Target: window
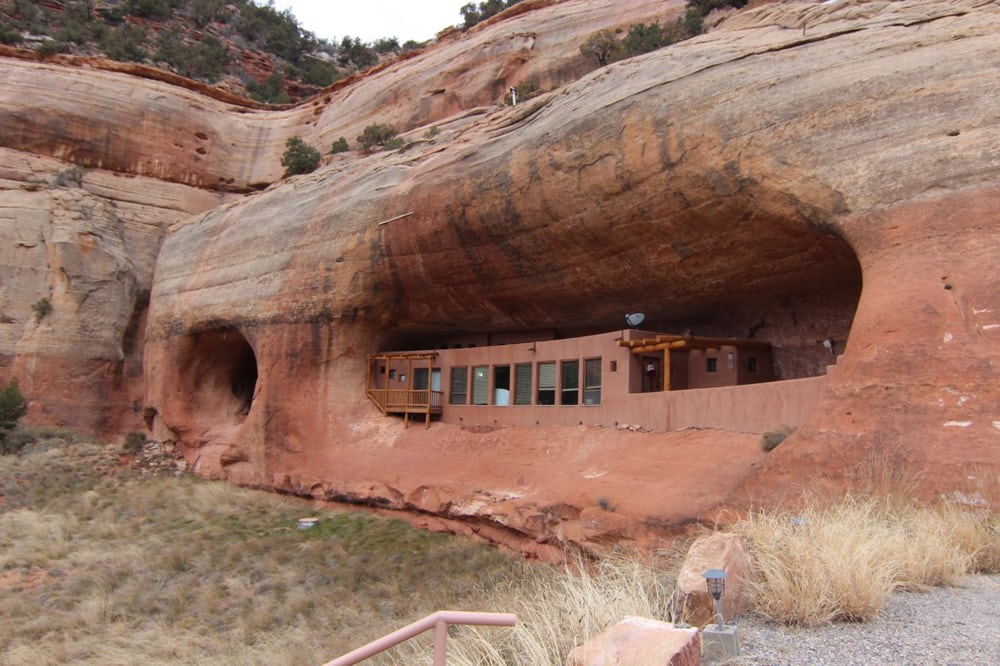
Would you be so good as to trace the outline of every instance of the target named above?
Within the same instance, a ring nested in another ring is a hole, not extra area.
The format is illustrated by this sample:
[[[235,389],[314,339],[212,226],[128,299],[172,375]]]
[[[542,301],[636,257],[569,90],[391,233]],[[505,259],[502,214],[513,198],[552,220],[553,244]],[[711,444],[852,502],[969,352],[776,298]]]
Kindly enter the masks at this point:
[[[747,363],[747,368],[749,372],[757,373],[758,369],[758,359],[755,357],[749,357]]]
[[[467,404],[468,378],[468,368],[464,366],[460,367],[453,367],[451,370],[451,388],[450,392],[449,403],[455,405],[463,405]]]
[[[499,365],[494,367],[494,397],[493,404],[499,406],[509,406],[511,395],[510,391],[511,385],[511,370],[509,365]]]
[[[531,391],[532,389],[532,366],[529,362],[524,364],[515,364],[514,405],[531,405],[532,399]]]
[[[555,405],[556,366],[555,362],[538,363],[538,394],[537,405]]]
[[[588,359],[584,361],[584,405],[599,405],[601,402],[601,358],[595,359]]]
[[[413,387],[414,390],[427,390],[429,386],[429,373],[427,368],[414,368]]]
[[[565,405],[575,405],[579,404],[580,361],[576,360],[564,361],[561,364],[561,395],[560,404]]]
[[[706,372],[713,373],[717,372],[717,358],[706,358]]]
[[[488,405],[489,378],[489,370],[488,366],[476,366],[473,368],[472,405]]]

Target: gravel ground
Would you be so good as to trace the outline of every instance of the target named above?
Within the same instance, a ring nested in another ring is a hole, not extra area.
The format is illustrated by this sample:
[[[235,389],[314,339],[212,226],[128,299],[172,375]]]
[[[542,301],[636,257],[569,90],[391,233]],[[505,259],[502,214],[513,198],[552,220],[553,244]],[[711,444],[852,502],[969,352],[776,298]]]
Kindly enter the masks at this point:
[[[755,616],[741,618],[738,622],[741,656],[725,662],[726,666],[801,666],[824,665],[849,666],[1000,666],[1000,576],[970,576],[962,579],[954,588],[934,588],[927,592],[896,593],[873,621],[866,623],[839,623],[810,629],[785,627]]]

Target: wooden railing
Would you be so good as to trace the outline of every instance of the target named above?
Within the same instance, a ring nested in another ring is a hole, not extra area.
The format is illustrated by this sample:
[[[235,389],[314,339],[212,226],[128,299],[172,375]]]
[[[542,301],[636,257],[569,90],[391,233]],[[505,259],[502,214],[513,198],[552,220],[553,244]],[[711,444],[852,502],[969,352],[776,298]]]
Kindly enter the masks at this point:
[[[355,664],[431,629],[435,629],[434,666],[446,666],[446,648],[449,624],[458,624],[488,626],[513,626],[516,622],[516,615],[504,613],[488,613],[449,611],[438,611],[409,625],[325,664],[322,666],[349,666]]]
[[[443,392],[426,389],[386,389],[370,388],[367,392],[368,396],[384,413],[393,412],[425,413],[428,409],[436,413],[440,411],[443,403]]]

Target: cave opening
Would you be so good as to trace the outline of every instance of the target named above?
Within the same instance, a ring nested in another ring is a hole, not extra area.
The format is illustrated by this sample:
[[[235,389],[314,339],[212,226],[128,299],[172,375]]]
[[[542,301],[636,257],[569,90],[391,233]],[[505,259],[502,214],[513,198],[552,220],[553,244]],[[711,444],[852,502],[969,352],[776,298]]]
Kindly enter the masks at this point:
[[[193,416],[204,422],[222,425],[242,423],[250,412],[253,404],[259,375],[256,354],[247,339],[236,328],[226,328],[199,333],[191,336],[179,360],[182,368],[182,383],[189,394],[188,402]]]
[[[672,262],[667,252],[624,254],[613,259],[621,265],[602,268],[602,254],[595,252],[583,271],[574,266],[574,279],[553,279],[537,286],[525,279],[525,288],[488,293],[490,317],[482,318],[483,306],[446,312],[441,305],[449,300],[443,297],[432,311],[437,321],[400,321],[387,341],[388,350],[449,349],[514,344],[590,335],[626,328],[625,313],[640,311],[646,314],[643,330],[708,337],[750,339],[773,344],[774,379],[793,379],[823,375],[845,350],[863,287],[862,268],[851,246],[842,237],[816,226],[788,226],[779,220],[756,224],[737,240]],[[465,304],[484,298],[480,285],[478,294],[471,291]],[[531,327],[514,323],[532,321]]]

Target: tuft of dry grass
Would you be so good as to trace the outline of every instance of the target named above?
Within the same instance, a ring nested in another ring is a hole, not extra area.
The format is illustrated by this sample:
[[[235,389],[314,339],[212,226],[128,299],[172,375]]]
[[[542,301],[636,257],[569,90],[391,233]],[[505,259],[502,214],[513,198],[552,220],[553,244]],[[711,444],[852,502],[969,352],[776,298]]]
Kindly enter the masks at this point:
[[[500,666],[514,664],[564,664],[571,650],[630,615],[666,620],[669,613],[678,557],[672,552],[650,556],[621,549],[592,564],[580,561],[563,568],[525,565],[521,570],[495,581],[486,599],[487,607],[498,612],[514,612],[519,620],[512,628],[472,627],[454,627],[454,639],[448,642],[448,663],[460,666]],[[432,664],[431,636],[421,641],[401,646],[394,654],[394,664]]]
[[[830,502],[807,500],[799,512],[752,512],[737,528],[748,540],[754,569],[747,586],[758,612],[781,622],[811,626],[836,620],[865,621],[875,616],[895,590],[921,590],[929,586],[952,585],[966,573],[997,573],[1000,562],[1000,533],[997,514],[983,507],[971,507],[948,502],[926,507],[902,501],[898,492],[882,495],[848,495]]]

